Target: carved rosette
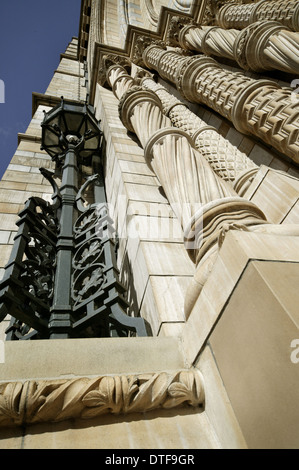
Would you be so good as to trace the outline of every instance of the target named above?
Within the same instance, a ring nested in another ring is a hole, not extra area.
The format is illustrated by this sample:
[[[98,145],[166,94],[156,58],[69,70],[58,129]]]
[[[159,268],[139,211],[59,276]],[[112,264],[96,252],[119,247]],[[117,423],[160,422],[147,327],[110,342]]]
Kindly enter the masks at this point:
[[[97,417],[107,414],[115,414],[142,413],[158,409],[169,409],[185,405],[186,406],[199,407],[204,405],[204,388],[202,375],[198,369],[190,369],[171,372],[166,372],[132,375],[110,376],[104,376],[93,378],[82,378],[55,380],[35,380],[24,382],[12,382],[0,384],[0,427],[18,426],[46,422],[59,422],[69,419],[88,419]]]

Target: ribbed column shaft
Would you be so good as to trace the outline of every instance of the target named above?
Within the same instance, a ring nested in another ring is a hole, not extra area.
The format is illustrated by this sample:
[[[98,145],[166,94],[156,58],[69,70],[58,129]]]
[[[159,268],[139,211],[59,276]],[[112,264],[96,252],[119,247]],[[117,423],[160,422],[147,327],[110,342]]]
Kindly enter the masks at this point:
[[[121,65],[115,64],[110,67],[107,71],[107,80],[113,91],[113,92],[119,100],[123,95],[134,83],[133,79]]]
[[[163,106],[157,94],[150,90],[145,90],[140,87],[131,86],[122,97],[119,104],[120,117],[127,129],[136,133],[144,150],[146,161],[158,178],[168,200],[184,231],[184,237],[185,247],[191,259],[197,267],[195,286],[191,283],[191,294],[186,297],[185,313],[188,318],[194,298],[199,295],[201,288],[206,281],[217,257],[219,237],[224,226],[234,225],[236,221],[245,227],[255,227],[266,223],[264,214],[252,203],[238,196],[229,183],[218,177],[209,164],[195,148],[193,139],[183,130],[172,127],[165,127],[172,123],[163,113]],[[114,87],[113,77],[109,82]],[[177,61],[176,55],[171,56]],[[170,71],[169,76],[175,72]]]

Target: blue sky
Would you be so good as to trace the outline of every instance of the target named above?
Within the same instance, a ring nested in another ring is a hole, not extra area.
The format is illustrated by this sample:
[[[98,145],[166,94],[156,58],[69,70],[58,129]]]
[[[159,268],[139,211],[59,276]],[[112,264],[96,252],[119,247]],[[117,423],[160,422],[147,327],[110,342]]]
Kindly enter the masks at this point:
[[[5,84],[5,102],[2,104],[0,85],[0,178],[2,177],[17,147],[17,132],[25,132],[30,122],[32,115],[32,92],[44,93],[59,63],[60,53],[64,52],[73,35],[78,37],[81,0],[0,0],[0,78]]]

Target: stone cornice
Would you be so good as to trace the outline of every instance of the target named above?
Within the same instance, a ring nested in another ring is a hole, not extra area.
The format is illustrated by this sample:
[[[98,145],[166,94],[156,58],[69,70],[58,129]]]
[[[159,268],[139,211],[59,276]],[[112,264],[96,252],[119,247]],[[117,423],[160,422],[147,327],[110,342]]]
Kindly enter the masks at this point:
[[[156,32],[151,31],[135,26],[129,25],[128,28],[124,48],[111,47],[107,45],[95,42],[94,47],[94,56],[90,80],[90,104],[93,104],[95,93],[98,72],[101,66],[101,62],[104,55],[111,54],[117,55],[124,58],[133,59],[135,48],[139,38],[149,38],[153,41],[162,41],[164,42],[167,37],[169,23],[171,22],[172,18],[179,15],[181,17],[190,18],[190,21],[194,18],[190,15],[189,15],[169,9],[168,7],[162,7]]]
[[[166,42],[170,24],[173,18],[179,15],[182,18],[193,20],[200,23],[204,20],[211,8],[210,3],[216,0],[203,0],[200,2],[195,2],[189,14],[162,6],[160,12],[156,31],[150,31],[146,29],[135,26],[129,25],[127,31],[124,47],[122,49],[95,42],[94,47],[94,60],[92,66],[92,73],[90,79],[90,103],[93,103],[97,78],[97,73],[99,69],[101,55],[105,53],[109,53],[132,58],[133,53],[138,37],[148,37],[154,40],[162,41]],[[84,24],[84,10],[85,4],[90,0],[82,0],[81,9],[79,33],[78,46],[78,59],[82,60],[83,54],[82,50],[83,33],[88,38],[88,33],[83,32]]]
[[[32,116],[34,115],[39,105],[53,107],[55,106],[61,102],[61,98],[60,96],[56,96],[38,93],[33,91],[32,96]],[[78,103],[78,100],[75,100],[67,99],[68,102]]]
[[[184,405],[195,407],[204,406],[204,389],[202,375],[198,369],[189,369],[167,372],[149,373],[126,375],[109,375],[92,378],[80,377],[72,379],[50,380],[31,380],[23,382],[12,382],[0,383],[0,427],[18,426],[46,422],[59,422],[69,419],[88,419],[111,413],[115,415],[151,411],[159,408],[169,409]]]

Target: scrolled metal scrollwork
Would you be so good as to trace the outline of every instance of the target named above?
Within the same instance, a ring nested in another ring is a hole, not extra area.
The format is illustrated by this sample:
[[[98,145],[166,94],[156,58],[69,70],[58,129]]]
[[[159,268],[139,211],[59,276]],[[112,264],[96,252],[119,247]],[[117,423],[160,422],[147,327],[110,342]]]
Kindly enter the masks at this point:
[[[8,264],[5,269],[5,273],[0,286],[0,321],[9,313],[12,317],[7,333],[11,339],[43,338],[47,336],[47,320],[50,314],[50,307],[53,296],[57,238],[59,227],[56,216],[56,212],[52,205],[40,198],[32,197],[26,202],[24,210],[19,214],[20,218],[17,224],[19,228]]]
[[[74,305],[75,307],[79,305],[86,300],[90,300],[94,295],[99,293],[105,282],[106,278],[104,274],[105,266],[104,264],[92,264],[79,273],[77,277],[74,281],[72,289],[72,296],[74,300]]]

